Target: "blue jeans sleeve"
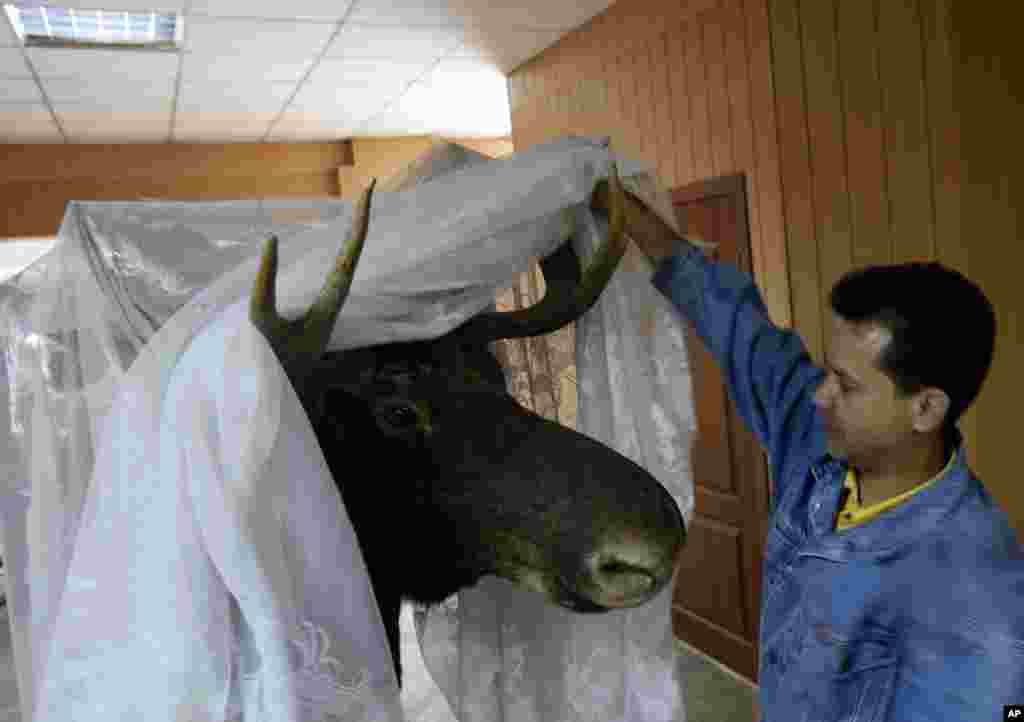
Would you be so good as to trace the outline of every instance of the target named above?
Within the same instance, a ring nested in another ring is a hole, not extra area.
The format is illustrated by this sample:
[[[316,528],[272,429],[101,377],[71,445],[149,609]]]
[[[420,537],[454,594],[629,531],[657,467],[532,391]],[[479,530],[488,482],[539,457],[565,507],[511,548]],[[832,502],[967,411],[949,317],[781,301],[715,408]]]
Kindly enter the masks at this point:
[[[770,320],[759,291],[750,276],[725,263],[707,261],[699,250],[691,249],[659,263],[652,281],[655,286],[691,324],[718,364],[732,400],[744,421],[768,451],[777,496],[787,460],[797,446],[806,447],[815,422],[813,395],[825,373],[813,364],[798,333],[777,328]]]

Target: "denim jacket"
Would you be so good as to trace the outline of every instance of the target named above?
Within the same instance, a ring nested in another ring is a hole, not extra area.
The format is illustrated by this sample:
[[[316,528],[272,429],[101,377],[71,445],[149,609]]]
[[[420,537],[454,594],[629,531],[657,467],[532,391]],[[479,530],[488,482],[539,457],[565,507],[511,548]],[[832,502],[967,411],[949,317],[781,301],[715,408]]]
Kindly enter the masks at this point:
[[[813,364],[798,334],[773,326],[753,280],[730,265],[706,261],[700,252],[691,250],[660,262],[652,282],[691,323],[717,361],[739,414],[767,450],[774,487],[769,531],[763,563],[764,580],[760,634],[760,699],[764,722],[954,722],[993,722],[1003,719],[1003,705],[1024,704],[1024,554],[1006,517],[968,467],[961,436],[955,462],[936,482],[870,522],[842,532],[834,532],[834,520],[848,466],[828,454],[824,431],[812,398],[825,373]]]

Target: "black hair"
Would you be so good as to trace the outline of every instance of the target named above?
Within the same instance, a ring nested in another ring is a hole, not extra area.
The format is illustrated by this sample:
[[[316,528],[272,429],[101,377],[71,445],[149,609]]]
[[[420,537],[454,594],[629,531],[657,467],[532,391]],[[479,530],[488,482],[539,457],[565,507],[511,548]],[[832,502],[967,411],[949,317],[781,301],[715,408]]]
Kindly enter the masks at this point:
[[[975,399],[990,368],[994,352],[996,321],[993,307],[979,287],[961,274],[936,262],[866,267],[846,274],[833,288],[830,295],[831,307],[840,318],[852,323],[873,322],[890,331],[891,340],[879,356],[878,367],[892,379],[899,393],[904,397],[927,387],[939,388],[948,395],[950,402],[944,425],[948,432]]]

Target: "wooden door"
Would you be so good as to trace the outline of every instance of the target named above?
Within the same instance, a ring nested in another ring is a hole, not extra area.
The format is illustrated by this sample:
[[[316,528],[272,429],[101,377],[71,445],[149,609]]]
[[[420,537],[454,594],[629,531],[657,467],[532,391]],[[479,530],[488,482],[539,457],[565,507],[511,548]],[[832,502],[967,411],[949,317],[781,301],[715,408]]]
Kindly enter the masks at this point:
[[[674,634],[753,682],[757,682],[758,636],[760,615],[762,550],[767,530],[769,491],[766,457],[762,447],[740,419],[728,394],[718,367],[697,336],[689,329],[688,342],[698,429],[691,456],[695,489],[695,512],[680,560],[673,609]],[[744,176],[738,175],[695,184],[673,191],[672,198],[682,229],[720,244],[715,256],[751,273],[751,260]]]

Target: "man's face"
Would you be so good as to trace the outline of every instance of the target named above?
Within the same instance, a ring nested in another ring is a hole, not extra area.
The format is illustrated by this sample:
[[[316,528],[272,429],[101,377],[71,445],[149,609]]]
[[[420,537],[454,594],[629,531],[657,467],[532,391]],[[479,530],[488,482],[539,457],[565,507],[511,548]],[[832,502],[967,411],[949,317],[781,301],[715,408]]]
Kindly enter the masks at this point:
[[[833,331],[825,363],[827,377],[815,392],[815,402],[825,424],[830,454],[847,460],[858,469],[876,469],[892,449],[898,449],[910,439],[913,432],[911,399],[899,398],[895,384],[886,373],[878,368],[878,359],[890,340],[890,334],[884,327],[871,323],[854,324],[832,313]]]

